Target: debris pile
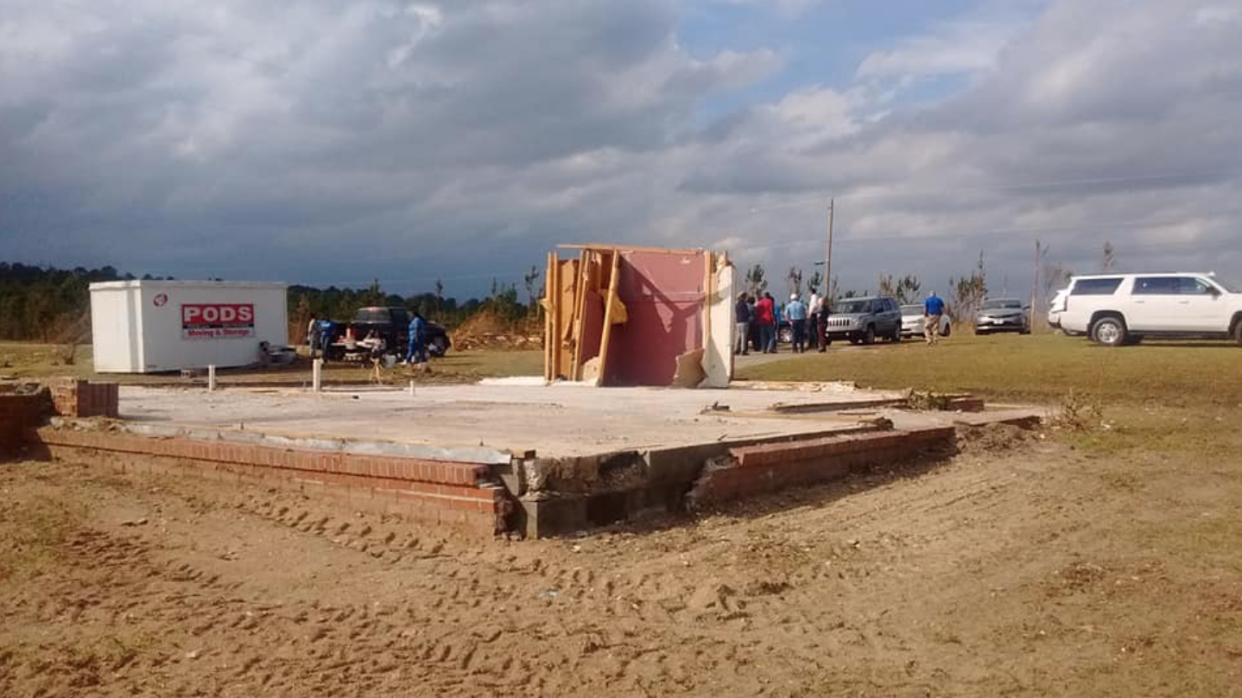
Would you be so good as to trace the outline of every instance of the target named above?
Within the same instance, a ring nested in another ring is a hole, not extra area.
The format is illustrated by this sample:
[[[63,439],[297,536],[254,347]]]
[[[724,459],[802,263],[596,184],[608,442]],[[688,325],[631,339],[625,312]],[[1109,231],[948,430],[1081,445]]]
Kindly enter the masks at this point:
[[[542,347],[542,324],[537,321],[533,324],[525,319],[510,321],[489,310],[481,310],[473,315],[452,334],[453,346],[460,350],[493,349],[497,350],[520,349],[536,349]]]

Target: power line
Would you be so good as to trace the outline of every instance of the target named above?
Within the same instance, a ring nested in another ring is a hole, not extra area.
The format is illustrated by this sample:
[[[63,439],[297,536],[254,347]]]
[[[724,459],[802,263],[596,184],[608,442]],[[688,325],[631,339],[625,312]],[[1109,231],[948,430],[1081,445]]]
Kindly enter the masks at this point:
[[[881,192],[870,192],[860,191],[831,195],[827,192],[778,204],[749,208],[749,213],[753,214],[788,208],[815,205],[822,206],[830,196],[838,200],[854,201],[871,199],[900,198],[1003,191],[1015,191],[1076,185],[1137,183],[1151,181],[1173,181],[1235,176],[1242,174],[1236,171],[1225,170],[1219,171],[1160,173],[1155,174],[1089,178],[1067,178],[1034,182],[971,187],[912,189]]]
[[[874,236],[856,235],[837,239],[833,244],[898,241],[912,243],[941,241],[945,239],[992,234],[1023,234],[1053,232],[1068,232],[1115,228],[1154,228],[1182,223],[1185,219],[1176,220],[1099,222],[1065,225],[1015,228],[987,228],[971,230],[945,230],[907,235],[895,234]],[[746,250],[767,250],[775,247],[823,242],[821,237],[788,240],[772,241],[764,245],[747,246]]]

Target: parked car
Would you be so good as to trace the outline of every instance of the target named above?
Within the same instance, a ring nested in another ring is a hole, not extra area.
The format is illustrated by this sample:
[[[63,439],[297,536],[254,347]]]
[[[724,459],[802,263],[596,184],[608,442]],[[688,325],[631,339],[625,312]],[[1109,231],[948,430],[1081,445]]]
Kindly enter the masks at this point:
[[[1064,309],[1065,305],[1065,301],[1069,293],[1069,287],[1057,291],[1050,303],[1048,312],[1046,317],[1048,325],[1055,329],[1061,329],[1060,316]]]
[[[896,342],[902,338],[902,313],[896,300],[890,297],[863,297],[837,300],[830,310],[827,323],[826,340],[829,344],[832,340],[847,339],[855,344],[873,344],[877,337]]]
[[[1177,273],[1109,274],[1073,277],[1058,316],[1061,328],[1068,332],[1085,333],[1095,342],[1109,346],[1136,344],[1146,337],[1181,337],[1232,338],[1242,345],[1242,291],[1209,273]]]
[[[1030,330],[1029,308],[1025,307],[1020,299],[1003,298],[1001,299],[986,299],[976,313],[974,319],[974,329],[976,335],[985,335],[995,332],[1017,332],[1021,334],[1028,334]]]
[[[902,320],[902,337],[907,338],[924,336],[925,323],[924,306],[919,304],[901,306]],[[951,335],[951,321],[947,313],[941,315],[939,333],[943,338]]]
[[[345,339],[347,331],[358,343],[374,330],[383,340],[392,353],[403,357],[408,349],[410,313],[406,308],[398,306],[388,307],[373,306],[360,308],[356,311],[353,321],[341,328],[327,351],[327,359],[332,360],[359,360],[367,355],[368,350],[360,346],[351,350]],[[426,338],[428,353],[433,356],[443,356],[453,345],[443,324],[427,321]]]

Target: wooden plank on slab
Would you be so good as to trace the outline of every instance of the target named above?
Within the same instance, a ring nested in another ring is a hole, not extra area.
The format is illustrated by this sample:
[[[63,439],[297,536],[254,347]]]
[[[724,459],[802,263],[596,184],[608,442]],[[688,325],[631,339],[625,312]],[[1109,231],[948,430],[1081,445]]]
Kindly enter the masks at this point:
[[[559,267],[557,252],[549,252],[547,259],[547,265],[545,275],[545,294],[542,303],[544,311],[544,375],[545,381],[551,381],[555,378],[556,346],[556,311],[559,299],[559,288],[557,280],[557,275]]]
[[[606,376],[609,346],[613,331],[615,307],[621,304],[618,297],[620,274],[620,263],[621,255],[618,251],[611,253],[610,280],[608,291],[605,301],[605,312],[601,345],[599,355],[599,367],[595,382],[597,386],[602,385]]]
[[[585,249],[580,252],[578,280],[575,291],[574,326],[573,339],[574,343],[572,363],[570,369],[570,380],[576,381],[581,380],[581,373],[582,353],[586,298],[590,288],[590,253]]]

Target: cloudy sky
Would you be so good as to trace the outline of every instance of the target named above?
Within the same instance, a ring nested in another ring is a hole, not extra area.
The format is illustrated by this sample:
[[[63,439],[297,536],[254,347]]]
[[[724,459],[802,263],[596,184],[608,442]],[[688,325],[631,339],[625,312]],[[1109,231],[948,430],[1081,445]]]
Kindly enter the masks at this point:
[[[1036,238],[1050,245],[1049,260],[1081,272],[1098,270],[1103,242],[1112,241],[1120,266],[1134,269],[1209,268],[1242,281],[1242,5],[1236,0],[675,0],[354,1],[0,0],[0,259],[65,266],[109,264],[136,273],[364,286],[374,276],[392,291],[426,291],[438,276],[454,296],[484,292],[493,277],[515,283],[557,243],[597,241],[726,249],[740,266],[763,262],[773,276],[823,257],[827,200],[836,198],[834,268],[844,288],[874,288],[878,273],[913,273],[942,291],[984,251],[994,291],[1028,292]]]

